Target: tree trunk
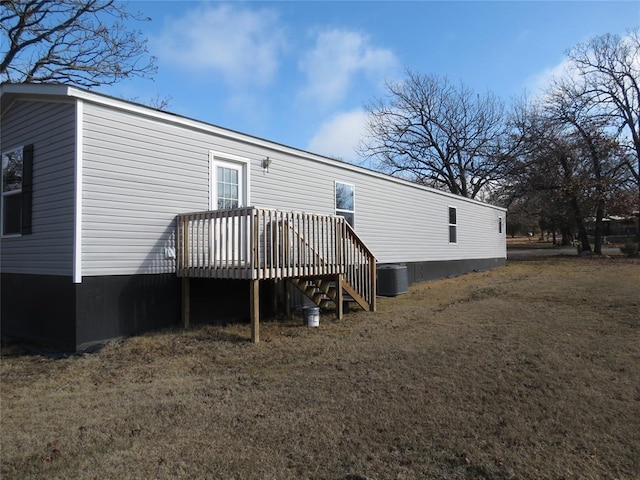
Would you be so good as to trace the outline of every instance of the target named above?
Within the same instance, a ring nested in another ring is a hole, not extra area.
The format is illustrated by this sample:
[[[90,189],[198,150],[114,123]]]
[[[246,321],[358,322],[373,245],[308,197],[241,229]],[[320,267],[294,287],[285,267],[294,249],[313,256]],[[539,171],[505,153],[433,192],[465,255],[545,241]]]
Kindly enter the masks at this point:
[[[575,195],[571,195],[571,205],[575,216],[576,224],[578,231],[578,238],[580,242],[580,246],[579,253],[586,252],[591,252],[592,250],[590,245],[586,228],[579,204],[578,200]]]
[[[580,253],[585,252],[592,252],[586,229],[584,223],[581,218],[578,222],[578,235],[581,246],[580,249]]]
[[[540,234],[539,241],[544,241],[544,236],[545,226],[542,220],[540,220],[539,223],[540,230]]]
[[[639,181],[638,188],[638,202],[636,216],[637,216],[636,227],[636,240],[639,244],[640,242],[640,183]],[[639,161],[639,170],[640,168],[640,159]]]
[[[597,203],[596,211],[595,228],[594,249],[594,253],[600,255],[602,254],[602,222],[604,214],[604,201],[601,197]]]

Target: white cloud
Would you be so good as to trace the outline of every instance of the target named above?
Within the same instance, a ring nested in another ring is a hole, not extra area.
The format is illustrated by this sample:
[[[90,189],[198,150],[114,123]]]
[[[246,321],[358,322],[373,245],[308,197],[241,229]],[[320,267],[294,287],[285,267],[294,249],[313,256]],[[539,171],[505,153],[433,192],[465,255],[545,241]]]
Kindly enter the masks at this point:
[[[366,133],[366,113],[360,109],[341,113],[334,116],[322,124],[316,134],[310,141],[308,147],[309,151],[331,157],[341,159],[346,161],[355,160],[357,156],[355,149]]]
[[[379,82],[396,68],[398,62],[392,51],[372,46],[368,37],[359,33],[341,30],[331,29],[320,33],[317,37],[315,46],[300,62],[300,67],[307,77],[307,84],[302,94],[305,98],[309,98],[321,105],[330,106],[336,104],[344,98],[356,75],[363,74],[375,82]]]
[[[546,89],[551,86],[553,81],[572,78],[578,78],[580,74],[573,63],[568,57],[564,57],[564,59],[554,66],[546,68],[543,71],[529,77],[526,82],[526,88],[534,97],[543,94]],[[636,55],[625,59],[625,62],[630,65],[635,72],[640,72],[640,55],[637,55],[638,51],[634,46],[638,43],[630,33],[621,37],[622,44],[628,48],[628,52],[632,55],[636,52]],[[593,51],[589,55],[596,64],[597,60],[593,56]]]
[[[192,10],[182,17],[166,21],[162,32],[157,36],[151,38],[152,49],[161,62],[169,63],[174,67],[204,75],[220,75],[228,83],[234,85],[266,85],[273,79],[279,66],[280,56],[285,44],[284,37],[276,14],[270,10],[247,10],[228,5],[222,5],[218,7],[204,7]]]
[[[555,66],[549,67],[538,73],[530,77],[526,82],[526,88],[529,94],[535,97],[543,94],[548,87],[550,87],[553,81],[570,77],[572,74],[572,63],[566,58]]]

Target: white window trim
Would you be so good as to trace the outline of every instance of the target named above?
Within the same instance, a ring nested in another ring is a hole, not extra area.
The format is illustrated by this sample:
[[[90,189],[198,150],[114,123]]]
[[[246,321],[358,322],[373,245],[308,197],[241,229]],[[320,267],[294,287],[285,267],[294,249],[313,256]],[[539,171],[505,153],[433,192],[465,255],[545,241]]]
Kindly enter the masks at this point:
[[[356,193],[355,185],[344,181],[334,180],[334,211],[336,215],[340,216],[340,212],[351,213],[353,216],[353,221],[354,227],[356,223],[355,219],[356,205]],[[337,207],[337,184],[341,184],[351,186],[353,190],[353,210],[339,209]]]
[[[13,190],[9,192],[4,192],[3,186],[4,182],[3,175],[4,177],[4,170],[1,163],[2,159],[6,153],[12,152],[18,150],[24,151],[24,145],[13,147],[0,152],[0,195],[3,199],[0,207],[0,238],[15,238],[23,236],[21,232],[6,234],[4,232],[4,213],[5,203],[4,198],[8,196],[18,195],[22,193],[22,188]]]
[[[450,245],[458,245],[459,232],[458,225],[459,225],[458,220],[458,208],[452,205],[448,205],[447,212],[447,222],[448,226],[447,231],[447,235]],[[450,223],[450,209],[455,209],[456,223]],[[455,242],[451,242],[450,228],[455,226]]]
[[[217,210],[216,195],[216,163],[229,163],[242,165],[244,172],[242,188],[244,193],[245,203],[242,207],[247,207],[251,205],[250,192],[250,160],[246,158],[231,154],[210,150],[209,153],[209,210]]]

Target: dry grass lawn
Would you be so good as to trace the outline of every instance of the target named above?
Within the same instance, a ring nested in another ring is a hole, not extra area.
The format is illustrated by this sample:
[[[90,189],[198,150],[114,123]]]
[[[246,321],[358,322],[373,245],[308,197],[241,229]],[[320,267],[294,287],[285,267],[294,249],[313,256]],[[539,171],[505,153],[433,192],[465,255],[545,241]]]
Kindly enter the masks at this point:
[[[206,326],[160,333],[110,343],[98,353],[59,359],[5,352],[1,362],[1,478],[104,478],[337,479],[631,479],[640,479],[640,259],[579,258],[575,256],[509,263],[506,268],[413,286],[408,294],[380,300],[378,313],[351,312],[342,323],[323,315],[319,329],[304,328],[299,321],[262,322],[260,345],[248,344],[249,325]]]

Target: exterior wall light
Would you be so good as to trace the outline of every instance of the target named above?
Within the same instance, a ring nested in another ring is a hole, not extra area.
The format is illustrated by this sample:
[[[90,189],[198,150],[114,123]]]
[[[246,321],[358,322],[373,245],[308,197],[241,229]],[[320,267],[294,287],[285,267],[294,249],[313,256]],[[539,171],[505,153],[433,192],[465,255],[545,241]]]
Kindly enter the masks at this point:
[[[272,160],[268,157],[266,157],[266,158],[262,160],[262,167],[264,171],[268,173],[269,172],[269,168],[272,163]]]

